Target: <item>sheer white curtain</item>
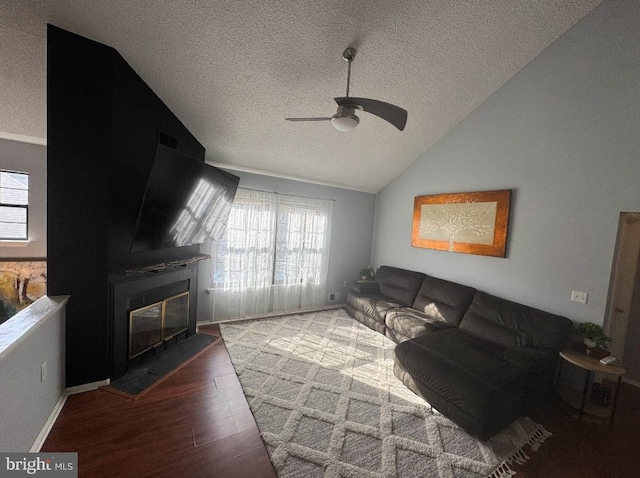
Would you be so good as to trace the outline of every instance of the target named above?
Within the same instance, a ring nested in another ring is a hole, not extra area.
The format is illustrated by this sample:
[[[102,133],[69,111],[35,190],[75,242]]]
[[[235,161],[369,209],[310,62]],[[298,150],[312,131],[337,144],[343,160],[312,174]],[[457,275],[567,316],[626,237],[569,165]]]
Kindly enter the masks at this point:
[[[285,312],[325,305],[327,270],[333,201],[239,189],[229,219],[225,238],[215,244],[212,277],[213,321],[259,315],[271,312]]]
[[[212,278],[213,319],[218,320],[248,316],[268,312],[270,308],[270,291],[272,282],[274,253],[276,201],[272,194],[239,188],[228,220],[225,237],[216,243],[214,247]]]
[[[278,200],[276,250],[273,297],[273,312],[280,312],[325,305],[326,280],[329,249],[330,230],[333,201],[311,198],[279,195]]]

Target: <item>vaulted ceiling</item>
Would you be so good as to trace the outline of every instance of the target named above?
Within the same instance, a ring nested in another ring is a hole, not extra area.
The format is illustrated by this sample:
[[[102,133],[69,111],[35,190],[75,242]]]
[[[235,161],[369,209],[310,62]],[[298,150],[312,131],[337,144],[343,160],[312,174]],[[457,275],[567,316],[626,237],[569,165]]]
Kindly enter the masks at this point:
[[[209,1],[187,0],[8,0],[0,10],[5,17],[0,27],[44,41],[48,22],[116,48],[205,147],[208,162],[228,167],[371,192],[379,191],[569,28],[596,6],[601,0],[227,0]],[[345,94],[347,67],[340,54],[349,45],[359,50],[352,68],[351,95],[383,100],[403,107],[409,111],[406,129],[401,132],[373,115],[360,113],[360,125],[348,134],[334,130],[329,122],[292,123],[283,119],[292,116],[330,116],[337,110],[333,98]],[[44,103],[37,114],[45,115]]]

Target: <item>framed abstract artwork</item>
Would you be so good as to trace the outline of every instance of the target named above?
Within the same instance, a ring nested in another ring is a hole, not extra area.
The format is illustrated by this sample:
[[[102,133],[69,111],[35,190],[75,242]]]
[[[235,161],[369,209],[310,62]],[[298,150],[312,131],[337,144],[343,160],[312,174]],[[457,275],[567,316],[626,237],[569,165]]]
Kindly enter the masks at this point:
[[[419,196],[415,197],[414,203],[412,237],[412,246],[440,250],[498,257],[505,257],[511,194],[511,190],[461,193]]]

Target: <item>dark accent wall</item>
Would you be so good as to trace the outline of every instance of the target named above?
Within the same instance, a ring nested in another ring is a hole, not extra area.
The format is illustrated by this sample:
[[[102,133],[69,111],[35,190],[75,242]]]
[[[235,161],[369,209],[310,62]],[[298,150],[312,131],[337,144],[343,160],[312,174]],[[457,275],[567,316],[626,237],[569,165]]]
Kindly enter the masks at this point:
[[[159,137],[171,138],[176,150],[204,161],[204,148],[168,108],[114,49],[49,25],[47,44],[47,223],[48,295],[71,295],[67,310],[66,343],[66,367],[67,387],[113,377],[112,283],[125,278],[119,271],[132,266],[158,263],[198,254],[199,248],[195,246],[133,254],[129,252],[142,199]]]

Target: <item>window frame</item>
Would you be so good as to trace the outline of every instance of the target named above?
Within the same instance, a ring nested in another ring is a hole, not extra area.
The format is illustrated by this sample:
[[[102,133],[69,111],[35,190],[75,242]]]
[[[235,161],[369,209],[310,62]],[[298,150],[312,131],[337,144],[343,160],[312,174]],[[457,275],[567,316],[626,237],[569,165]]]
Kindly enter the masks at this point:
[[[24,237],[8,236],[4,236],[0,235],[0,242],[7,243],[25,243],[29,241],[29,206],[30,198],[29,173],[24,171],[9,170],[5,169],[0,169],[0,175],[5,173],[12,174],[18,174],[26,176],[27,180],[26,192],[27,196],[26,204],[3,203],[0,195],[0,207],[15,208],[23,209],[25,212],[25,218],[24,222],[25,228],[25,233]],[[26,190],[24,189],[2,187],[0,182],[0,191],[3,189],[7,189]],[[23,222],[19,222],[16,224],[23,224]]]

